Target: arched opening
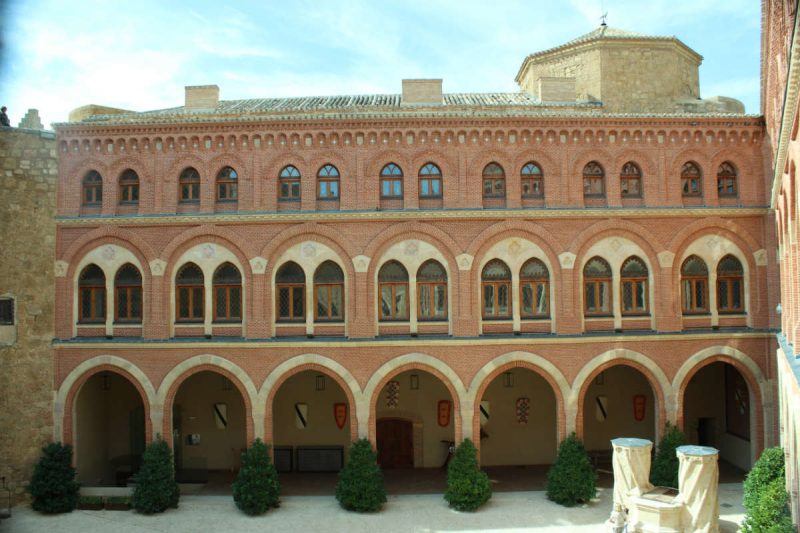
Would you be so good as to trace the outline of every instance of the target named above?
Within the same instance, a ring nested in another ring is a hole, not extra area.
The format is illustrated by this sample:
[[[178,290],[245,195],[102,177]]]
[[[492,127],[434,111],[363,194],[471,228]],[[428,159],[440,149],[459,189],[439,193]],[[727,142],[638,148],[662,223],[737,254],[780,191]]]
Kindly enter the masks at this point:
[[[145,410],[141,394],[126,377],[111,371],[103,371],[90,376],[80,388],[74,406],[76,420],[75,449],[75,461],[78,481],[85,486],[126,486],[132,475],[138,471],[145,446]]]
[[[176,480],[185,483],[229,482],[240,465],[240,454],[246,447],[246,408],[241,394],[237,388],[227,377],[212,371],[201,371],[189,377],[178,386],[172,406],[173,447],[176,469]]]

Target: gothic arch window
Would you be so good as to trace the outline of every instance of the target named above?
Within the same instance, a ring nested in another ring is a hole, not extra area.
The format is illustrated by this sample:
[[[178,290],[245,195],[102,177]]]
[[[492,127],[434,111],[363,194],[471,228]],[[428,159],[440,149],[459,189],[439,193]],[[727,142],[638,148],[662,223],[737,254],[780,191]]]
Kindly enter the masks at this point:
[[[226,166],[218,172],[216,180],[217,188],[217,194],[216,198],[217,202],[236,202],[238,198],[238,174],[232,167]]]
[[[202,322],[204,318],[204,275],[200,268],[194,263],[186,263],[178,272],[176,279],[176,322]]]
[[[703,314],[708,312],[708,269],[706,264],[703,260],[693,254],[685,260],[681,267],[681,286],[682,310],[684,314]]]
[[[635,163],[631,161],[624,164],[620,175],[620,186],[621,196],[624,197],[640,198],[642,195],[642,175],[640,167]]]
[[[732,163],[725,161],[719,167],[717,173],[717,179],[718,197],[737,197],[738,193],[737,176],[737,172]]]
[[[215,272],[212,279],[214,300],[214,315],[213,320],[216,322],[240,322],[242,319],[242,279],[239,270],[231,262],[226,262],[218,267]]]
[[[180,203],[199,203],[200,199],[200,176],[197,170],[192,167],[188,167],[181,172],[179,179],[179,199]]]
[[[105,281],[105,276],[102,270],[96,264],[90,264],[83,269],[79,277],[79,323],[104,323],[106,315],[105,306],[106,302]]]
[[[115,279],[115,321],[120,322],[137,323],[141,323],[142,319],[142,277],[140,272],[134,265],[127,263],[118,270]]]
[[[97,171],[91,170],[84,176],[82,184],[83,200],[83,205],[88,206],[98,206],[102,204],[102,177]]]
[[[315,316],[315,320],[320,321],[340,321],[344,320],[344,275],[342,270],[335,262],[328,260],[319,265],[314,274],[314,290],[316,302]]]
[[[139,200],[139,178],[136,172],[131,169],[127,169],[120,175],[119,182],[119,200],[120,204],[138,204]]]
[[[549,317],[549,273],[545,264],[540,259],[529,259],[522,267],[520,271],[520,292],[521,302],[520,313],[522,318],[544,318]]]
[[[302,268],[295,262],[289,261],[281,266],[278,270],[276,276],[276,308],[279,321],[305,321],[305,274]]]
[[[442,183],[442,173],[438,166],[432,163],[427,163],[419,170],[419,198],[441,198],[443,194]]]
[[[447,274],[443,266],[438,262],[434,260],[429,260],[421,265],[417,273],[418,314],[419,320],[447,320]]]
[[[744,302],[744,271],[741,263],[738,259],[731,255],[727,255],[719,261],[717,268],[717,303],[719,313],[742,313],[745,311]]]
[[[378,272],[380,320],[385,321],[404,321],[409,319],[409,299],[408,295],[409,285],[409,276],[405,267],[397,261],[391,260],[384,264]]]
[[[301,187],[300,183],[301,177],[299,170],[294,165],[288,165],[282,169],[279,175],[279,201],[292,201],[299,202],[301,198]]]
[[[540,198],[544,196],[543,181],[543,174],[540,166],[534,162],[528,162],[521,168],[521,189],[523,198]]]
[[[329,163],[319,169],[317,176],[317,195],[319,200],[339,200],[339,185],[340,175],[338,169]]]
[[[584,312],[586,317],[597,316],[611,316],[613,309],[611,285],[612,287],[612,271],[608,263],[603,259],[599,257],[593,257],[586,264],[583,271],[584,299]]]
[[[597,161],[591,161],[584,166],[583,173],[583,188],[585,197],[599,197],[605,195],[605,173],[603,168]]]
[[[682,166],[681,175],[682,196],[689,197],[693,196],[697,197],[702,196],[702,173],[699,167],[696,163],[689,161]]]
[[[648,298],[649,300],[648,283],[649,273],[646,265],[639,257],[633,256],[625,260],[621,268],[621,291],[622,315],[645,315],[649,313]]]
[[[482,172],[483,180],[483,198],[505,198],[506,194],[506,182],[504,169],[498,164],[493,162],[486,165]]]
[[[483,319],[507,319],[512,317],[512,306],[511,285],[512,279],[511,272],[507,265],[502,261],[498,259],[493,259],[484,266],[481,276],[482,304],[482,315]]]
[[[403,199],[403,173],[400,167],[393,163],[389,163],[380,171],[380,184],[381,198],[388,199]]]

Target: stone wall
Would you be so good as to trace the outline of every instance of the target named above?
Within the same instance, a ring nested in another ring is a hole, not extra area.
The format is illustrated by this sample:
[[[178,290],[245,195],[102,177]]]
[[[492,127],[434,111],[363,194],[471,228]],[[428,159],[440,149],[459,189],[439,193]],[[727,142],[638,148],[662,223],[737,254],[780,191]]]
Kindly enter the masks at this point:
[[[14,325],[1,327],[14,329],[14,335],[2,337],[8,341],[0,345],[0,463],[0,477],[5,477],[17,497],[22,497],[41,447],[52,439],[52,406],[53,370],[51,341],[53,336],[55,225],[54,221],[57,168],[57,156],[54,133],[46,131],[2,127],[0,131],[0,164],[2,171],[0,183],[0,226],[3,230],[3,245],[0,249],[0,296],[15,300]]]

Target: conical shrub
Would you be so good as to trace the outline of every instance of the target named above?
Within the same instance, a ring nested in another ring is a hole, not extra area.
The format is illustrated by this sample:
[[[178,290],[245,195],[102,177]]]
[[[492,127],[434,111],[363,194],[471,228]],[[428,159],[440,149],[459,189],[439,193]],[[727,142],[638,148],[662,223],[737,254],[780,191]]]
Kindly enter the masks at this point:
[[[131,501],[132,507],[141,513],[148,514],[160,513],[171,507],[177,507],[179,499],[179,488],[175,479],[174,466],[172,452],[168,445],[158,434],[156,440],[149,444],[144,451],[141,468],[134,478],[135,486]]]
[[[461,511],[474,511],[490,499],[492,492],[491,483],[486,473],[480,470],[477,463],[477,450],[470,439],[465,439],[456,449],[448,466],[447,485],[447,490],[444,497],[452,508]]]
[[[556,462],[550,468],[547,475],[547,485],[546,489],[548,499],[562,505],[570,507],[590,500],[596,496],[596,489],[597,475],[592,467],[588,454],[579,438],[573,433],[559,445]]]
[[[42,455],[35,466],[30,483],[27,488],[32,498],[31,507],[37,511],[50,514],[71,512],[77,505],[79,497],[79,484],[75,480],[76,471],[72,466],[72,446],[59,443],[51,443],[42,448]]]
[[[241,467],[236,479],[233,484],[233,498],[238,508],[249,515],[262,515],[271,508],[279,507],[280,485],[277,472],[269,457],[269,447],[257,438],[252,445],[241,455]]]
[[[790,512],[788,506],[788,494],[785,487],[785,459],[783,449],[777,447],[765,449],[745,479],[743,486],[743,504],[746,510],[745,518],[741,530],[745,533],[792,533],[796,531],[792,525]]]
[[[678,489],[679,461],[676,452],[677,447],[687,444],[685,436],[677,427],[667,423],[665,427],[663,436],[657,446],[657,452],[651,468],[650,477],[651,483],[657,486],[662,486],[674,488]]]
[[[339,474],[339,480],[336,486],[336,497],[342,507],[347,510],[359,512],[372,512],[380,510],[386,501],[386,497],[382,472],[377,462],[377,455],[368,439],[363,438],[353,442],[349,450],[347,464]]]

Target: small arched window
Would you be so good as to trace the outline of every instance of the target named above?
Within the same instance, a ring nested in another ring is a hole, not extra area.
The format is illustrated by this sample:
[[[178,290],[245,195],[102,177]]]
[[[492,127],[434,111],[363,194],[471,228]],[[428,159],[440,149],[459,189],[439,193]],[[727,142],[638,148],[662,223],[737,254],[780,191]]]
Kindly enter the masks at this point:
[[[599,257],[593,257],[586,264],[584,268],[584,308],[586,316],[611,316],[613,308],[611,287],[612,283],[612,272],[608,263],[603,259]]]
[[[646,264],[639,258],[634,256],[629,258],[622,264],[621,271],[621,287],[622,315],[645,315],[649,312],[648,307],[648,270]]]
[[[417,273],[418,313],[419,320],[447,320],[447,274],[443,266],[438,262],[434,260],[429,260],[421,265]]]
[[[717,269],[717,302],[719,313],[743,313],[745,309],[744,304],[744,271],[741,263],[738,259],[731,255],[727,255],[720,260]]]
[[[179,178],[179,193],[180,203],[199,203],[200,199],[200,177],[198,171],[191,167],[189,167],[183,170]]]
[[[105,277],[104,273],[97,265],[91,264],[84,268],[81,273],[79,279],[79,323],[104,323],[106,314],[105,309],[106,300],[105,283]]]
[[[620,176],[620,189],[622,197],[629,197],[638,198],[642,196],[641,170],[637,164],[630,161],[624,164]]]
[[[419,194],[420,198],[441,198],[443,193],[442,190],[442,173],[438,166],[432,163],[428,163],[419,170]]]
[[[693,254],[685,260],[681,268],[681,284],[682,310],[684,314],[702,314],[708,312],[708,269],[706,264],[703,260]]]
[[[139,200],[139,178],[136,172],[131,169],[127,169],[120,175],[119,182],[119,189],[120,191],[119,200],[121,204],[138,204]]]
[[[682,195],[685,197],[698,196],[702,196],[702,174],[699,167],[696,163],[690,161],[683,164],[681,172],[681,177]]]
[[[301,197],[301,187],[300,183],[301,177],[299,170],[291,164],[282,169],[279,175],[279,201],[300,201]]]
[[[534,162],[529,162],[522,167],[521,172],[521,182],[522,198],[539,198],[544,196],[543,185],[543,174],[539,165]]]
[[[485,166],[482,173],[483,179],[483,198],[505,198],[506,194],[506,183],[504,170],[499,164],[492,162]]]
[[[338,169],[334,166],[330,164],[326,164],[317,172],[318,184],[317,191],[319,200],[339,200],[339,183],[340,177]]]
[[[183,322],[202,322],[204,318],[204,275],[200,268],[194,263],[188,263],[181,268],[178,273],[176,279],[176,321]]]
[[[140,272],[134,265],[127,263],[120,268],[117,273],[115,279],[115,294],[116,298],[115,307],[115,320],[119,322],[127,322],[140,323],[142,319],[142,277]]]
[[[305,321],[305,274],[303,270],[297,263],[290,261],[281,266],[278,270],[276,276],[276,307],[279,321]]]
[[[335,262],[328,260],[319,265],[314,274],[314,289],[316,297],[316,304],[315,319],[318,321],[342,321],[344,318],[344,275],[342,270]]]
[[[717,174],[717,184],[719,197],[736,197],[738,193],[737,182],[737,172],[732,163],[726,161],[719,166]]]
[[[217,195],[216,200],[219,202],[236,202],[238,198],[238,175],[236,171],[228,165],[219,171],[216,179],[217,187]]]
[[[597,161],[591,161],[584,166],[583,173],[583,182],[584,196],[592,197],[593,196],[605,196],[605,188],[604,181],[605,175],[603,167]]]
[[[240,322],[242,318],[242,282],[241,275],[236,266],[231,263],[227,262],[218,267],[215,272],[212,278],[214,299],[214,321],[219,322]]]
[[[484,266],[481,276],[482,302],[482,315],[484,319],[507,319],[511,317],[512,312],[511,289],[511,272],[507,265],[502,261],[497,259],[493,259]]]
[[[545,264],[540,259],[529,259],[522,267],[520,272],[521,314],[522,318],[544,318],[549,317],[549,273]]]
[[[388,163],[381,171],[380,176],[381,198],[388,199],[403,199],[403,173],[400,167],[393,163]]]
[[[408,288],[409,278],[407,270],[402,264],[397,261],[392,260],[384,264],[381,268],[378,274],[379,291],[380,299],[379,305],[380,309],[380,320],[389,321],[393,321],[408,320],[409,314],[408,299]]]
[[[91,169],[85,176],[82,183],[83,191],[83,205],[88,206],[98,206],[102,204],[102,176],[96,171]]]

